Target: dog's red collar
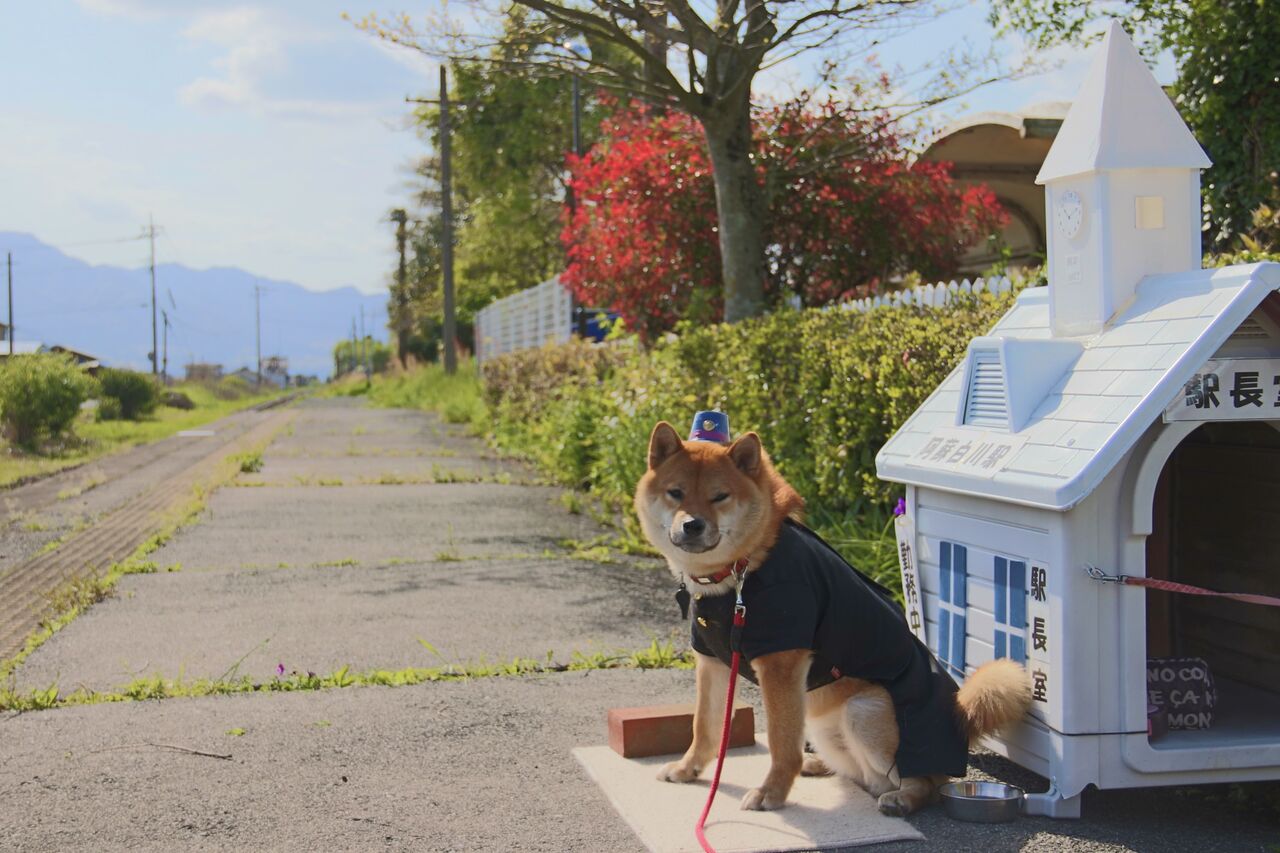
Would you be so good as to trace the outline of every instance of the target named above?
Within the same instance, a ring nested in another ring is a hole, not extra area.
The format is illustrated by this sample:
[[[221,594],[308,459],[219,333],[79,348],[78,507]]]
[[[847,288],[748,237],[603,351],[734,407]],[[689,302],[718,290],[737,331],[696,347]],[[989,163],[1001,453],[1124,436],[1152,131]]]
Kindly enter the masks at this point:
[[[745,572],[749,564],[748,558],[743,558],[727,566],[714,574],[706,576],[689,576],[694,583],[704,586],[715,585],[732,576],[740,576]]]

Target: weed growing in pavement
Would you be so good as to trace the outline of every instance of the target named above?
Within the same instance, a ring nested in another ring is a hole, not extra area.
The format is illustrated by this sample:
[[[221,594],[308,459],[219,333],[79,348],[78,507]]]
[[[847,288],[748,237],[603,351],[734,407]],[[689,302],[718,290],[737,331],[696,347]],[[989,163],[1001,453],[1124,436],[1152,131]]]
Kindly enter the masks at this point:
[[[42,532],[49,529],[49,523],[43,519],[38,517],[32,517],[23,523],[23,529],[29,532]]]
[[[449,523],[447,526],[448,533],[447,538],[447,548],[438,552],[435,556],[436,562],[461,562],[463,558],[457,548],[453,524]]]
[[[340,478],[320,478],[318,481],[318,485],[322,487],[339,487],[345,485],[344,481]]]
[[[234,727],[226,731],[227,736],[242,737],[247,733],[247,730],[242,727]]]
[[[156,675],[140,678],[114,691],[94,691],[83,686],[70,693],[62,694],[55,685],[39,690],[19,692],[12,687],[0,688],[0,711],[33,711],[59,707],[102,703],[249,693],[289,692],[362,686],[405,686],[434,682],[460,681],[487,678],[540,675],[577,671],[617,669],[692,669],[692,652],[677,652],[671,643],[661,643],[655,640],[649,647],[630,652],[584,654],[575,652],[568,663],[553,663],[551,652],[542,660],[518,657],[509,661],[454,664],[428,668],[380,669],[353,673],[345,666],[326,675],[297,671],[256,682],[247,676],[186,681],[165,679]]]
[[[351,436],[359,436],[367,434],[367,427],[364,425],[358,425],[351,430]]]
[[[240,473],[256,473],[260,472],[263,466],[263,458],[261,450],[257,450],[240,454],[234,458],[238,461],[239,469]]]
[[[583,513],[584,509],[584,504],[582,498],[578,492],[573,490],[566,490],[561,494],[560,499],[561,504],[570,514],[579,515]]]
[[[353,558],[345,558],[337,560],[322,562],[314,564],[314,568],[344,567],[359,566],[359,561]]]
[[[95,470],[75,484],[59,491],[56,496],[57,500],[62,501],[76,497],[101,485],[107,481],[107,477],[103,472]]]

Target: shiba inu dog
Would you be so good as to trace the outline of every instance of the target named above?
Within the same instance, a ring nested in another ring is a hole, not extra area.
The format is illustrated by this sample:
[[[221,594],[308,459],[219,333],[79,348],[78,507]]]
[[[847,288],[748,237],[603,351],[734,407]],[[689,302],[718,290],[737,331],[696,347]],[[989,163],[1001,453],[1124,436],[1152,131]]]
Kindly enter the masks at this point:
[[[886,590],[845,563],[826,543],[798,522],[804,500],[774,469],[756,434],[748,433],[728,444],[727,424],[717,440],[682,441],[673,427],[662,421],[651,432],[647,470],[637,486],[634,504],[645,536],[664,555],[678,580],[694,592],[693,644],[696,654],[696,702],[692,745],[682,758],[663,767],[658,778],[673,782],[693,782],[717,753],[734,641],[742,651],[743,675],[761,686],[772,766],[761,784],[744,795],[742,809],[765,810],[783,807],[797,775],[845,774],[877,798],[882,813],[908,815],[933,799],[938,783],[965,773],[970,740],[1019,720],[1030,704],[1029,680],[1020,664],[1001,658],[976,669],[960,689],[908,628],[901,609]],[[739,636],[730,636],[738,582],[747,612]],[[806,723],[816,755],[805,755]]]

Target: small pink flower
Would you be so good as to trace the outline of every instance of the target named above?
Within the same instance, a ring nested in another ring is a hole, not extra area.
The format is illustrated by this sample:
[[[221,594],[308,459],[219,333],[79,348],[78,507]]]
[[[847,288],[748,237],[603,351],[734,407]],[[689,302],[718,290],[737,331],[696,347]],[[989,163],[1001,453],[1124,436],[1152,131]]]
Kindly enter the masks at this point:
[[[276,672],[278,677],[282,677],[285,673],[285,667],[283,663],[278,663],[276,668]]]
[[[905,500],[905,498],[899,498],[893,510],[894,517],[899,517],[905,515],[907,511]]]

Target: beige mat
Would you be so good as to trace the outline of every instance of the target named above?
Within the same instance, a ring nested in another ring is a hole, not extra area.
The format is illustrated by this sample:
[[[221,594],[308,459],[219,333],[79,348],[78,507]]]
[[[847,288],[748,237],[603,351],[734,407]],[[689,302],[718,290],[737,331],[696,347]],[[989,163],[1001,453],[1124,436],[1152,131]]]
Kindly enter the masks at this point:
[[[880,815],[873,797],[847,780],[836,777],[798,779],[785,809],[771,812],[741,811],[741,797],[764,778],[770,761],[761,734],[757,746],[731,750],[727,755],[718,795],[707,822],[706,836],[718,853],[746,853],[750,851],[806,851],[856,846],[896,840],[920,840],[924,837],[904,820]],[[606,746],[576,748],[573,754],[652,853],[701,853],[693,828],[705,803],[713,768],[708,768],[703,779],[685,786],[656,780],[659,767],[673,758],[669,756],[626,760]]]

